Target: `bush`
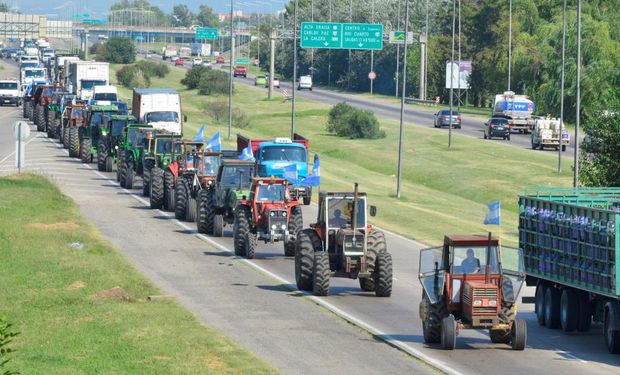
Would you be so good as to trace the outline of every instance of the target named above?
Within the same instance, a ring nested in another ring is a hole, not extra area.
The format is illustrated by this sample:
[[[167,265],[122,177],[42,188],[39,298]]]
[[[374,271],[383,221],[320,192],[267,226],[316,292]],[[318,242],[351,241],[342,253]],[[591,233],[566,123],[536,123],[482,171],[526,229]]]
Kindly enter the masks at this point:
[[[361,110],[353,107],[346,103],[339,103],[330,110],[328,116],[327,131],[332,134],[342,137],[347,137],[353,139],[359,138],[370,139],[384,138],[386,135],[384,131],[380,129],[378,121],[374,114],[368,110]]]
[[[189,89],[197,89],[200,83],[200,80],[203,74],[206,74],[207,70],[212,70],[208,67],[197,66],[199,67],[193,67],[186,72],[186,76],[180,82]]]
[[[141,70],[146,76],[151,77],[155,76],[160,78],[164,78],[170,71],[169,67],[163,63],[159,63],[151,61],[141,60],[134,65]]]
[[[105,53],[105,47],[103,44],[99,43],[96,43],[89,47],[89,54],[102,55],[106,54]]]
[[[150,76],[136,66],[134,65],[127,65],[118,70],[116,74],[117,81],[123,86],[128,88],[143,87],[150,87]]]
[[[129,64],[134,62],[136,53],[134,44],[133,44],[132,40],[126,37],[116,36],[117,37],[112,37],[105,43],[104,60],[111,63],[124,64]]]
[[[187,72],[186,75],[180,82],[189,89],[199,89],[199,94],[202,95],[227,94],[229,90],[229,78],[228,74],[222,71],[212,69],[208,67],[194,67]]]
[[[13,338],[19,334],[19,332],[15,332],[11,329],[13,324],[8,323],[5,317],[0,316],[0,368],[3,368],[9,361],[8,355],[15,351],[7,346],[12,342]],[[3,375],[11,375],[18,374],[17,372],[9,370],[4,370]]]
[[[228,123],[229,115],[229,107],[227,102],[223,101],[218,101],[210,104],[208,108],[209,112],[214,120],[219,123]],[[250,122],[248,118],[243,111],[237,108],[233,108],[232,117],[232,126],[237,128],[242,129],[246,128],[250,126]]]

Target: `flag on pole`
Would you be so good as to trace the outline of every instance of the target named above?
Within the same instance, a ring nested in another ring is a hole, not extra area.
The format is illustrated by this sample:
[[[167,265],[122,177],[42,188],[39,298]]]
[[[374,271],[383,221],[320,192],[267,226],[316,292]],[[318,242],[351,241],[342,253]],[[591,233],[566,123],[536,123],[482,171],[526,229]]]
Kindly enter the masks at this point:
[[[320,160],[318,156],[319,155],[315,155],[313,168],[312,169],[312,174],[301,181],[300,185],[303,186],[320,186]]]
[[[213,151],[221,151],[221,143],[220,132],[218,131],[210,140],[206,142],[206,149],[209,149]]]
[[[298,178],[297,168],[296,164],[291,164],[287,166],[284,169],[283,177],[288,181],[293,184],[296,185],[299,183]]]
[[[487,205],[488,211],[484,221],[484,224],[491,225],[500,225],[501,219],[500,220],[501,215],[500,210],[500,201],[495,201],[493,202],[492,202]]]
[[[245,148],[244,148],[239,156],[239,159],[244,160],[256,161],[254,157],[251,145],[249,145]]]
[[[196,136],[195,135],[194,141],[202,142],[204,138],[204,129],[205,125],[202,125],[199,130]]]

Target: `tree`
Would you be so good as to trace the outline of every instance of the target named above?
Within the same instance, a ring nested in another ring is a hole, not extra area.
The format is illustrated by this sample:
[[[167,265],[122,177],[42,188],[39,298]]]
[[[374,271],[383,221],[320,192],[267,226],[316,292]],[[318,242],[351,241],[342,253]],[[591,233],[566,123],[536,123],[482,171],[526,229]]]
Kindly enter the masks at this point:
[[[132,63],[135,61],[135,57],[136,53],[134,44],[130,39],[126,37],[116,36],[117,37],[112,37],[105,43],[105,47],[104,60],[111,63],[126,64]]]
[[[185,4],[178,4],[173,7],[172,17],[173,19],[173,24],[176,26],[183,26],[188,27],[193,24],[195,20],[195,16]]]
[[[197,21],[204,27],[219,27],[219,18],[217,14],[213,12],[213,9],[207,5],[202,4],[204,5],[200,5],[198,14],[196,16]]]
[[[620,153],[620,113],[614,112],[599,112],[588,118],[584,125],[586,137],[582,145],[580,157],[580,181],[584,186],[601,187],[620,187],[620,160],[617,155]]]

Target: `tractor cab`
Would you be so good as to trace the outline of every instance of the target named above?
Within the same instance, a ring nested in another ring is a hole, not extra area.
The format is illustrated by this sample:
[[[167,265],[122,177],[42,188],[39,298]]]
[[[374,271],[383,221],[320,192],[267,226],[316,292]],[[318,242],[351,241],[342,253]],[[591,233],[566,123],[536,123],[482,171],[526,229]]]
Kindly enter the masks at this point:
[[[203,150],[205,143],[201,142],[186,140],[177,140],[172,145],[173,152],[172,159],[177,162],[178,166],[179,175],[186,172],[191,173],[195,172],[199,163],[199,157]]]

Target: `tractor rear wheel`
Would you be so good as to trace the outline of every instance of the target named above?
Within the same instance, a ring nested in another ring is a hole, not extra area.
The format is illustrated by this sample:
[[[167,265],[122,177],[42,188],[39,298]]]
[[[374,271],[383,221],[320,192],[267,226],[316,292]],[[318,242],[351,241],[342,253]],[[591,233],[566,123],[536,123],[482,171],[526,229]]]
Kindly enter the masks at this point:
[[[329,292],[329,284],[331,273],[329,261],[329,255],[327,252],[319,251],[314,254],[313,267],[313,283],[312,287],[314,296],[327,296]]]
[[[298,233],[303,227],[303,220],[302,211],[299,206],[295,206],[291,208],[288,225],[288,228],[290,239],[285,239],[284,244],[284,250],[285,256],[291,257],[295,255],[296,240]]]
[[[216,214],[213,218],[213,236],[216,237],[223,237],[224,219],[223,215]]]
[[[455,348],[456,340],[456,326],[454,317],[451,314],[441,320],[441,344],[443,349],[448,350],[452,350]]]
[[[433,304],[430,301],[429,297],[424,293],[423,300],[420,305],[420,309],[425,308],[427,309],[425,318],[422,317],[422,310],[421,314],[423,329],[423,335],[425,343],[429,344],[440,343],[441,341],[441,323],[443,319],[449,315],[445,302],[440,296],[439,301]]]
[[[174,183],[174,176],[168,168],[164,173],[164,208],[168,211],[174,211],[175,205],[175,201],[174,192],[175,188]]]
[[[545,294],[545,307],[544,311],[545,317],[545,323],[548,328],[552,329],[556,329],[560,327],[560,295],[557,289],[552,287],[548,287]]]
[[[102,172],[106,171],[106,160],[108,156],[108,151],[107,146],[103,140],[99,140],[97,146],[97,162],[98,170]]]
[[[515,320],[512,327],[511,338],[511,345],[513,350],[517,350],[521,351],[525,349],[527,342],[527,323],[523,320]]]
[[[92,158],[91,154],[91,150],[92,142],[90,138],[83,138],[80,143],[80,158],[83,164],[84,163],[90,163]]]
[[[198,212],[196,220],[197,227],[197,231],[200,233],[208,234],[212,233],[212,228],[210,228],[207,222],[207,209],[208,201],[210,196],[210,192],[206,189],[203,189],[200,193],[198,200]],[[212,221],[210,226],[212,227]]]
[[[36,130],[41,132],[46,130],[45,123],[45,117],[44,108],[40,105],[36,107],[36,110],[34,118],[34,122],[37,128],[38,129]]]
[[[150,205],[151,209],[160,209],[163,207],[164,195],[164,173],[162,169],[156,167],[151,170],[150,198]]]
[[[490,330],[489,331],[489,335],[492,343],[494,343],[507,344],[511,342],[511,331],[504,329],[492,329]]]
[[[376,261],[378,253],[387,251],[384,233],[380,231],[374,230],[368,235],[367,242],[367,253],[366,258],[368,270],[372,276],[368,278],[359,278],[359,283],[362,290],[367,291],[375,291],[375,278],[374,274]]]
[[[175,189],[175,215],[176,219],[181,220],[185,219],[187,201],[188,197],[188,188],[186,180],[182,178],[179,178],[177,185]]]
[[[303,229],[298,233],[297,240],[295,258],[295,272],[296,284],[299,289],[304,291],[308,291],[312,290],[313,277],[314,255],[322,251],[322,245],[321,240],[314,229]]]
[[[375,295],[378,297],[390,297],[392,292],[393,270],[393,266],[391,254],[386,251],[377,253],[374,275],[375,289]]]
[[[142,177],[143,175],[143,188],[142,193],[145,197],[149,196],[150,189],[151,171],[154,166],[154,160],[150,159],[144,161],[143,172]]]
[[[503,323],[508,324],[514,321],[516,316],[516,312],[514,304],[506,302],[502,302],[500,313],[499,312],[500,322]],[[492,343],[500,343],[507,344],[511,342],[511,331],[504,329],[492,329],[488,332]]]
[[[189,191],[188,192],[188,198],[186,207],[185,220],[188,222],[195,222],[196,216],[197,207],[197,203],[196,198],[191,197],[191,195]]]
[[[69,143],[69,156],[72,157],[78,157],[80,149],[80,144],[78,130],[76,127],[71,127],[73,128],[70,128],[68,133]]]

